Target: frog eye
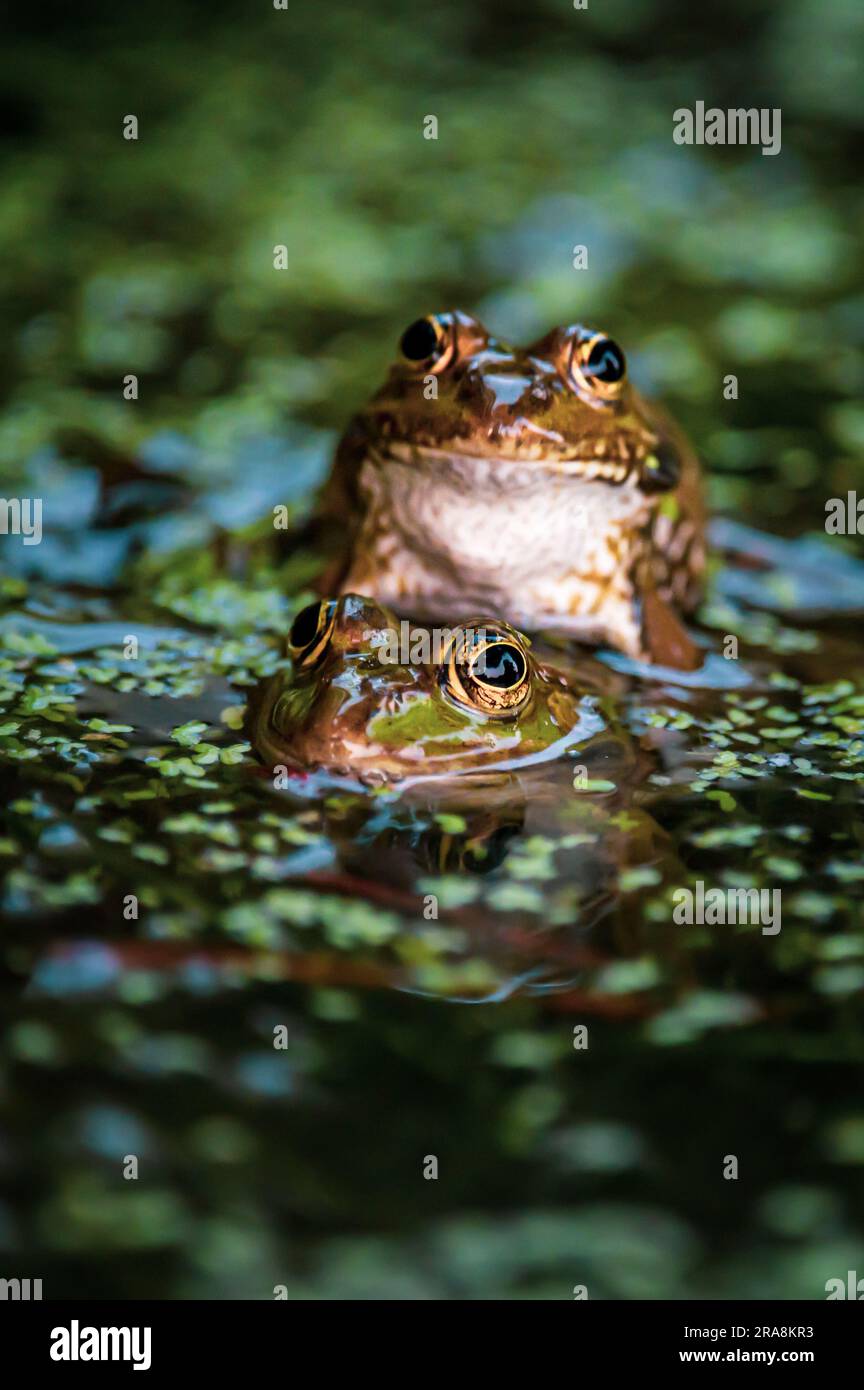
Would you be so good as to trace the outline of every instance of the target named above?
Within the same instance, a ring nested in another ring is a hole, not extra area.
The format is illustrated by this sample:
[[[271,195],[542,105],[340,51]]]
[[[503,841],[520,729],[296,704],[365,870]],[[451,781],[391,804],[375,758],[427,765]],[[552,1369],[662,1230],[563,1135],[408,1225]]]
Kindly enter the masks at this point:
[[[448,695],[457,703],[493,716],[514,715],[529,699],[531,690],[529,660],[526,651],[513,635],[487,630],[466,629],[456,635],[442,669],[442,685]]]
[[[626,360],[623,352],[613,340],[602,334],[597,334],[574,344],[570,362],[570,375],[576,387],[604,399],[612,399],[620,392],[626,377]]]
[[[453,337],[450,324],[444,316],[431,315],[417,320],[406,329],[400,341],[400,350],[403,357],[414,369],[436,373],[442,371],[451,359],[453,351]]]
[[[327,646],[335,623],[336,603],[332,601],[321,601],[309,605],[300,610],[294,618],[288,637],[288,649],[290,654],[298,664],[309,665],[318,659]]]

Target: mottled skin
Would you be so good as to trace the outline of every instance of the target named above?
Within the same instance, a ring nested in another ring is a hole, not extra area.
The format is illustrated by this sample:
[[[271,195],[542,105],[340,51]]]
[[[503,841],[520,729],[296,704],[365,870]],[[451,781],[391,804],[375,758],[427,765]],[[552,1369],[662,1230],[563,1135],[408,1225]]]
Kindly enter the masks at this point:
[[[698,602],[704,559],[698,461],[684,436],[661,410],[641,398],[625,378],[606,384],[581,372],[584,352],[602,336],[582,327],[557,328],[530,346],[517,349],[493,339],[479,321],[459,311],[430,318],[440,335],[437,361],[396,361],[384,385],[351,424],[340,443],[324,509],[340,525],[350,556],[340,575],[341,591],[363,592],[408,615],[439,620],[473,608],[496,614],[529,631],[553,629],[585,642],[610,644],[635,658],[680,666],[698,665],[698,655],[679,618]]]
[[[386,632],[399,632],[398,618],[374,602],[351,594],[336,602],[330,630],[318,656],[308,665],[297,659],[292,670],[270,681],[251,701],[249,731],[251,740],[268,765],[323,772],[372,784],[430,777],[446,777],[516,765],[554,754],[578,736],[590,737],[605,726],[594,699],[573,695],[558,672],[535,661],[524,639],[505,624],[474,619],[464,627],[489,632],[522,654],[525,675],[519,684],[519,707],[493,714],[454,698],[448,683],[449,662],[410,660],[399,664],[381,658]],[[413,646],[420,629],[410,629]]]

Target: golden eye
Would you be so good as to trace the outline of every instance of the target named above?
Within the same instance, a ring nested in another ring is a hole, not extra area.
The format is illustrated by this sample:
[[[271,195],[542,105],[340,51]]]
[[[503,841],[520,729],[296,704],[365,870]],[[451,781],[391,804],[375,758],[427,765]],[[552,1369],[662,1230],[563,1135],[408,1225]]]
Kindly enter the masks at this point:
[[[576,387],[604,399],[613,399],[622,389],[626,376],[626,360],[623,352],[613,340],[602,334],[596,334],[589,338],[574,344],[570,360],[570,375]]]
[[[310,665],[323,653],[329,641],[334,625],[337,604],[332,601],[321,601],[309,605],[298,612],[293,621],[288,638],[288,649],[290,654],[299,665]]]
[[[457,633],[441,670],[441,679],[444,690],[457,703],[493,716],[505,717],[516,713],[529,699],[531,691],[529,658],[525,649],[513,634],[480,628],[463,630]]]
[[[453,340],[452,326],[447,317],[431,315],[417,320],[406,329],[400,341],[400,350],[403,357],[415,370],[437,373],[444,370],[452,358],[454,345]]]

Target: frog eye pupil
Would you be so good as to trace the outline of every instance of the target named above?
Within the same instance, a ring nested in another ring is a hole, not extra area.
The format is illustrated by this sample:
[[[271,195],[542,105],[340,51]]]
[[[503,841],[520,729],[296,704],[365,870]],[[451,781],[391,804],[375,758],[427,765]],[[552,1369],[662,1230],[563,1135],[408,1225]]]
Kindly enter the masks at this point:
[[[480,677],[485,684],[501,690],[510,690],[519,685],[524,680],[526,672],[525,658],[518,648],[509,644],[496,644],[484,650],[474,667],[474,673]]]
[[[294,619],[290,630],[289,641],[290,645],[297,649],[301,649],[313,642],[318,632],[321,603],[313,603],[300,610]]]
[[[435,354],[439,341],[439,335],[433,322],[427,317],[414,322],[405,330],[400,343],[400,349],[404,357],[410,361],[422,361],[431,357]]]
[[[609,384],[614,384],[623,379],[626,371],[626,362],[623,352],[612,339],[600,339],[593,346],[582,368],[584,376]]]

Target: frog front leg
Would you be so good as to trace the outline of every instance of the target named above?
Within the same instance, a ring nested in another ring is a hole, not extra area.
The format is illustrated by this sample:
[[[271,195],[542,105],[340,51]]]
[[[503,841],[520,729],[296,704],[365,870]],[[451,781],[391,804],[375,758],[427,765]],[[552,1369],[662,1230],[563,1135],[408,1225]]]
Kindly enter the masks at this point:
[[[627,564],[619,572],[616,582],[605,591],[603,608],[604,628],[602,640],[634,659],[645,663],[692,671],[702,665],[701,649],[693,642],[676,610],[669,587],[658,584],[658,569],[663,569],[649,541],[644,536]]]
[[[683,670],[695,670],[702,664],[703,656],[700,648],[693,642],[680,618],[670,603],[660,595],[651,582],[646,585],[635,601],[639,634],[640,659],[658,665]]]

